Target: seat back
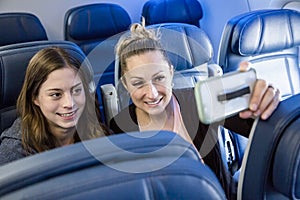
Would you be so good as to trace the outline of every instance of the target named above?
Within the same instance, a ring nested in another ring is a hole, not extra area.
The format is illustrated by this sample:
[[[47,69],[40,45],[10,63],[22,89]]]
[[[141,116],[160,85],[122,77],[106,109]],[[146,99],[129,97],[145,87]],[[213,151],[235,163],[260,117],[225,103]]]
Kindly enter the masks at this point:
[[[224,193],[217,179],[210,169],[200,161],[198,154],[192,146],[192,145],[185,141],[175,133],[166,131],[152,131],[143,133],[137,132],[109,136],[83,142],[55,149],[18,160],[0,167],[0,195],[1,199],[18,199],[24,197],[25,194],[27,198],[54,199],[97,199],[105,197],[107,199],[200,199],[206,198],[213,199],[225,199]]]
[[[64,22],[65,20],[64,34],[65,40],[71,41],[79,45],[86,54],[87,54],[93,49],[101,42],[112,36],[116,35],[116,34],[127,30],[131,23],[131,19],[129,15],[125,9],[120,6],[116,4],[106,3],[100,3],[96,4],[92,4],[75,7],[70,9],[66,12]]]
[[[42,24],[38,17],[30,13],[18,12],[14,13],[0,13],[0,46],[8,45],[11,44],[27,42],[44,40],[48,40],[48,38],[45,29]]]
[[[99,87],[104,84],[114,84],[114,65],[115,57],[114,48],[122,32],[128,30],[131,23],[131,18],[125,9],[118,4],[104,3],[97,3],[75,7],[68,10],[65,15],[64,36],[65,40],[71,41],[77,44],[87,56],[93,68],[94,74],[94,81]],[[98,94],[99,105],[100,111],[103,119],[105,119],[102,96]]]
[[[87,62],[85,59],[85,55],[77,45],[71,42],[63,41],[59,42],[47,41],[38,41],[32,42],[8,45],[0,47],[0,75],[1,79],[0,84],[0,134],[5,129],[11,126],[13,122],[16,118],[16,101],[18,97],[22,87],[28,63],[32,56],[40,50],[47,47],[52,46],[59,46],[65,48],[69,52],[75,55],[79,60]],[[89,69],[91,74],[92,77],[92,69]]]
[[[271,9],[269,10],[259,10],[237,16],[230,20],[229,20],[224,29],[219,50],[218,64],[223,68],[224,73],[236,70],[241,61],[250,61],[256,70],[258,78],[262,78],[272,83],[280,89],[283,99],[300,92],[299,52],[298,47],[300,44],[300,35],[298,29],[300,25],[300,13],[294,10],[282,9]]]
[[[145,19],[146,25],[165,23],[170,22],[191,24],[200,27],[199,20],[203,17],[203,13],[201,5],[198,0],[150,0],[143,4],[142,15]]]
[[[300,23],[299,13],[290,10],[280,9],[271,9],[267,10],[260,10],[254,11],[237,16],[228,21],[224,28],[219,49],[218,59],[218,63],[222,68],[224,73],[238,70],[240,61],[248,61],[252,63],[252,67],[256,70],[257,76],[270,82],[280,89],[281,93],[283,99],[300,92],[300,88],[299,54],[298,47],[300,43],[300,37],[296,30]],[[239,152],[239,162],[233,163],[232,167],[239,168],[241,163],[248,140],[247,138],[233,133],[231,136],[235,142],[236,153]]]
[[[245,153],[239,184],[238,193],[238,199],[248,200],[253,199],[300,199],[300,134],[299,130],[300,126],[300,93],[282,101],[275,112],[271,116],[267,121],[258,120],[256,126],[254,126],[250,135],[250,141]]]

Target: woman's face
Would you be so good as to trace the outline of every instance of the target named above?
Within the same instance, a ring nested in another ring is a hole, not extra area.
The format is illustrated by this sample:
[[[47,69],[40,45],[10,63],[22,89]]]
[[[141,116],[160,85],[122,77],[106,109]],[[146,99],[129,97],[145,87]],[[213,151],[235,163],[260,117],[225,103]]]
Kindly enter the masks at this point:
[[[64,67],[64,68],[56,70],[52,72],[48,75],[47,79],[41,86],[37,97],[34,101],[35,104],[40,107],[41,111],[47,120],[50,127],[51,133],[57,138],[65,137],[62,135],[58,135],[62,132],[66,132],[70,130],[75,130],[75,127],[84,109],[86,100],[85,93],[81,79],[73,69],[69,67]]]
[[[173,71],[172,67],[168,65],[160,51],[151,51],[139,55],[135,55],[130,57],[126,59],[127,66],[127,70],[125,73],[123,78],[127,89],[130,94],[132,100],[136,107],[151,115],[155,115],[160,114],[165,111],[166,106],[169,104],[172,94],[172,85]]]

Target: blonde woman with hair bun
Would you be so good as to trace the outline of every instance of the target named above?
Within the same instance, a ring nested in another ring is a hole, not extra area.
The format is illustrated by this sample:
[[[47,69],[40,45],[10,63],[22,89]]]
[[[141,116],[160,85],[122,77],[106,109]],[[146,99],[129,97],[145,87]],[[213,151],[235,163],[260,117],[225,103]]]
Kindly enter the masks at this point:
[[[110,128],[116,133],[121,133],[133,131],[162,130],[167,130],[172,131],[178,134],[187,141],[193,144],[199,151],[203,143],[204,138],[212,141],[213,146],[209,152],[204,155],[200,150],[200,154],[204,161],[215,173],[224,189],[228,199],[235,199],[237,186],[233,179],[227,170],[222,160],[219,144],[215,142],[217,137],[217,125],[205,125],[200,122],[198,117],[193,88],[181,90],[176,90],[172,88],[173,75],[174,73],[173,67],[167,55],[160,42],[160,35],[159,30],[151,30],[146,28],[143,24],[133,24],[130,29],[130,34],[126,35],[120,39],[116,47],[116,52],[121,70],[121,79],[124,86],[130,95],[132,103],[115,116],[110,122]],[[230,118],[225,121],[225,127],[246,136],[249,135],[253,120],[253,116],[261,115],[264,120],[275,110],[279,102],[279,94],[272,88],[268,88],[268,84],[263,80],[257,80],[251,100],[252,108]]]

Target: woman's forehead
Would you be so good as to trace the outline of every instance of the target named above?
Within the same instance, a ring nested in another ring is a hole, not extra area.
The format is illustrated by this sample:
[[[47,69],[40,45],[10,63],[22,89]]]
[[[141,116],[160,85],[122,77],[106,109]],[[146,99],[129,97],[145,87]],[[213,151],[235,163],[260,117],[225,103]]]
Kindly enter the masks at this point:
[[[82,82],[81,78],[78,73],[77,71],[76,71],[72,68],[68,67],[64,67],[64,68],[57,69],[53,71],[48,75],[46,80],[42,83],[41,87],[54,87],[59,88],[63,86],[68,85],[72,86]]]
[[[170,66],[168,64],[164,63],[165,64],[153,63],[147,63],[149,64],[137,65],[131,69],[126,71],[127,72],[123,75],[127,78],[146,78],[151,77],[157,74],[161,73],[165,73],[169,71],[170,70]]]
[[[159,64],[166,64],[168,63],[165,58],[161,51],[155,50],[153,51],[149,51],[131,56],[126,59],[127,70],[130,70],[141,65],[148,64],[156,63]]]

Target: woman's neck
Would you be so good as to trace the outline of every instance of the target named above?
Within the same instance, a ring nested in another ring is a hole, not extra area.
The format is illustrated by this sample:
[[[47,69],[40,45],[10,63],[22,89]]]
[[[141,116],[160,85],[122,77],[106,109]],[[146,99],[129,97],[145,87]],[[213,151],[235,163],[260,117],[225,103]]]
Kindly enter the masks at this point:
[[[59,127],[53,128],[52,128],[51,132],[54,137],[55,137],[56,141],[56,145],[57,147],[62,146],[64,146],[75,143],[74,142],[74,136],[76,132],[76,128],[74,127],[69,129],[65,129]]]
[[[74,138],[72,134],[72,137],[66,137],[60,138],[57,140],[58,146],[64,146],[72,144],[74,144]]]

